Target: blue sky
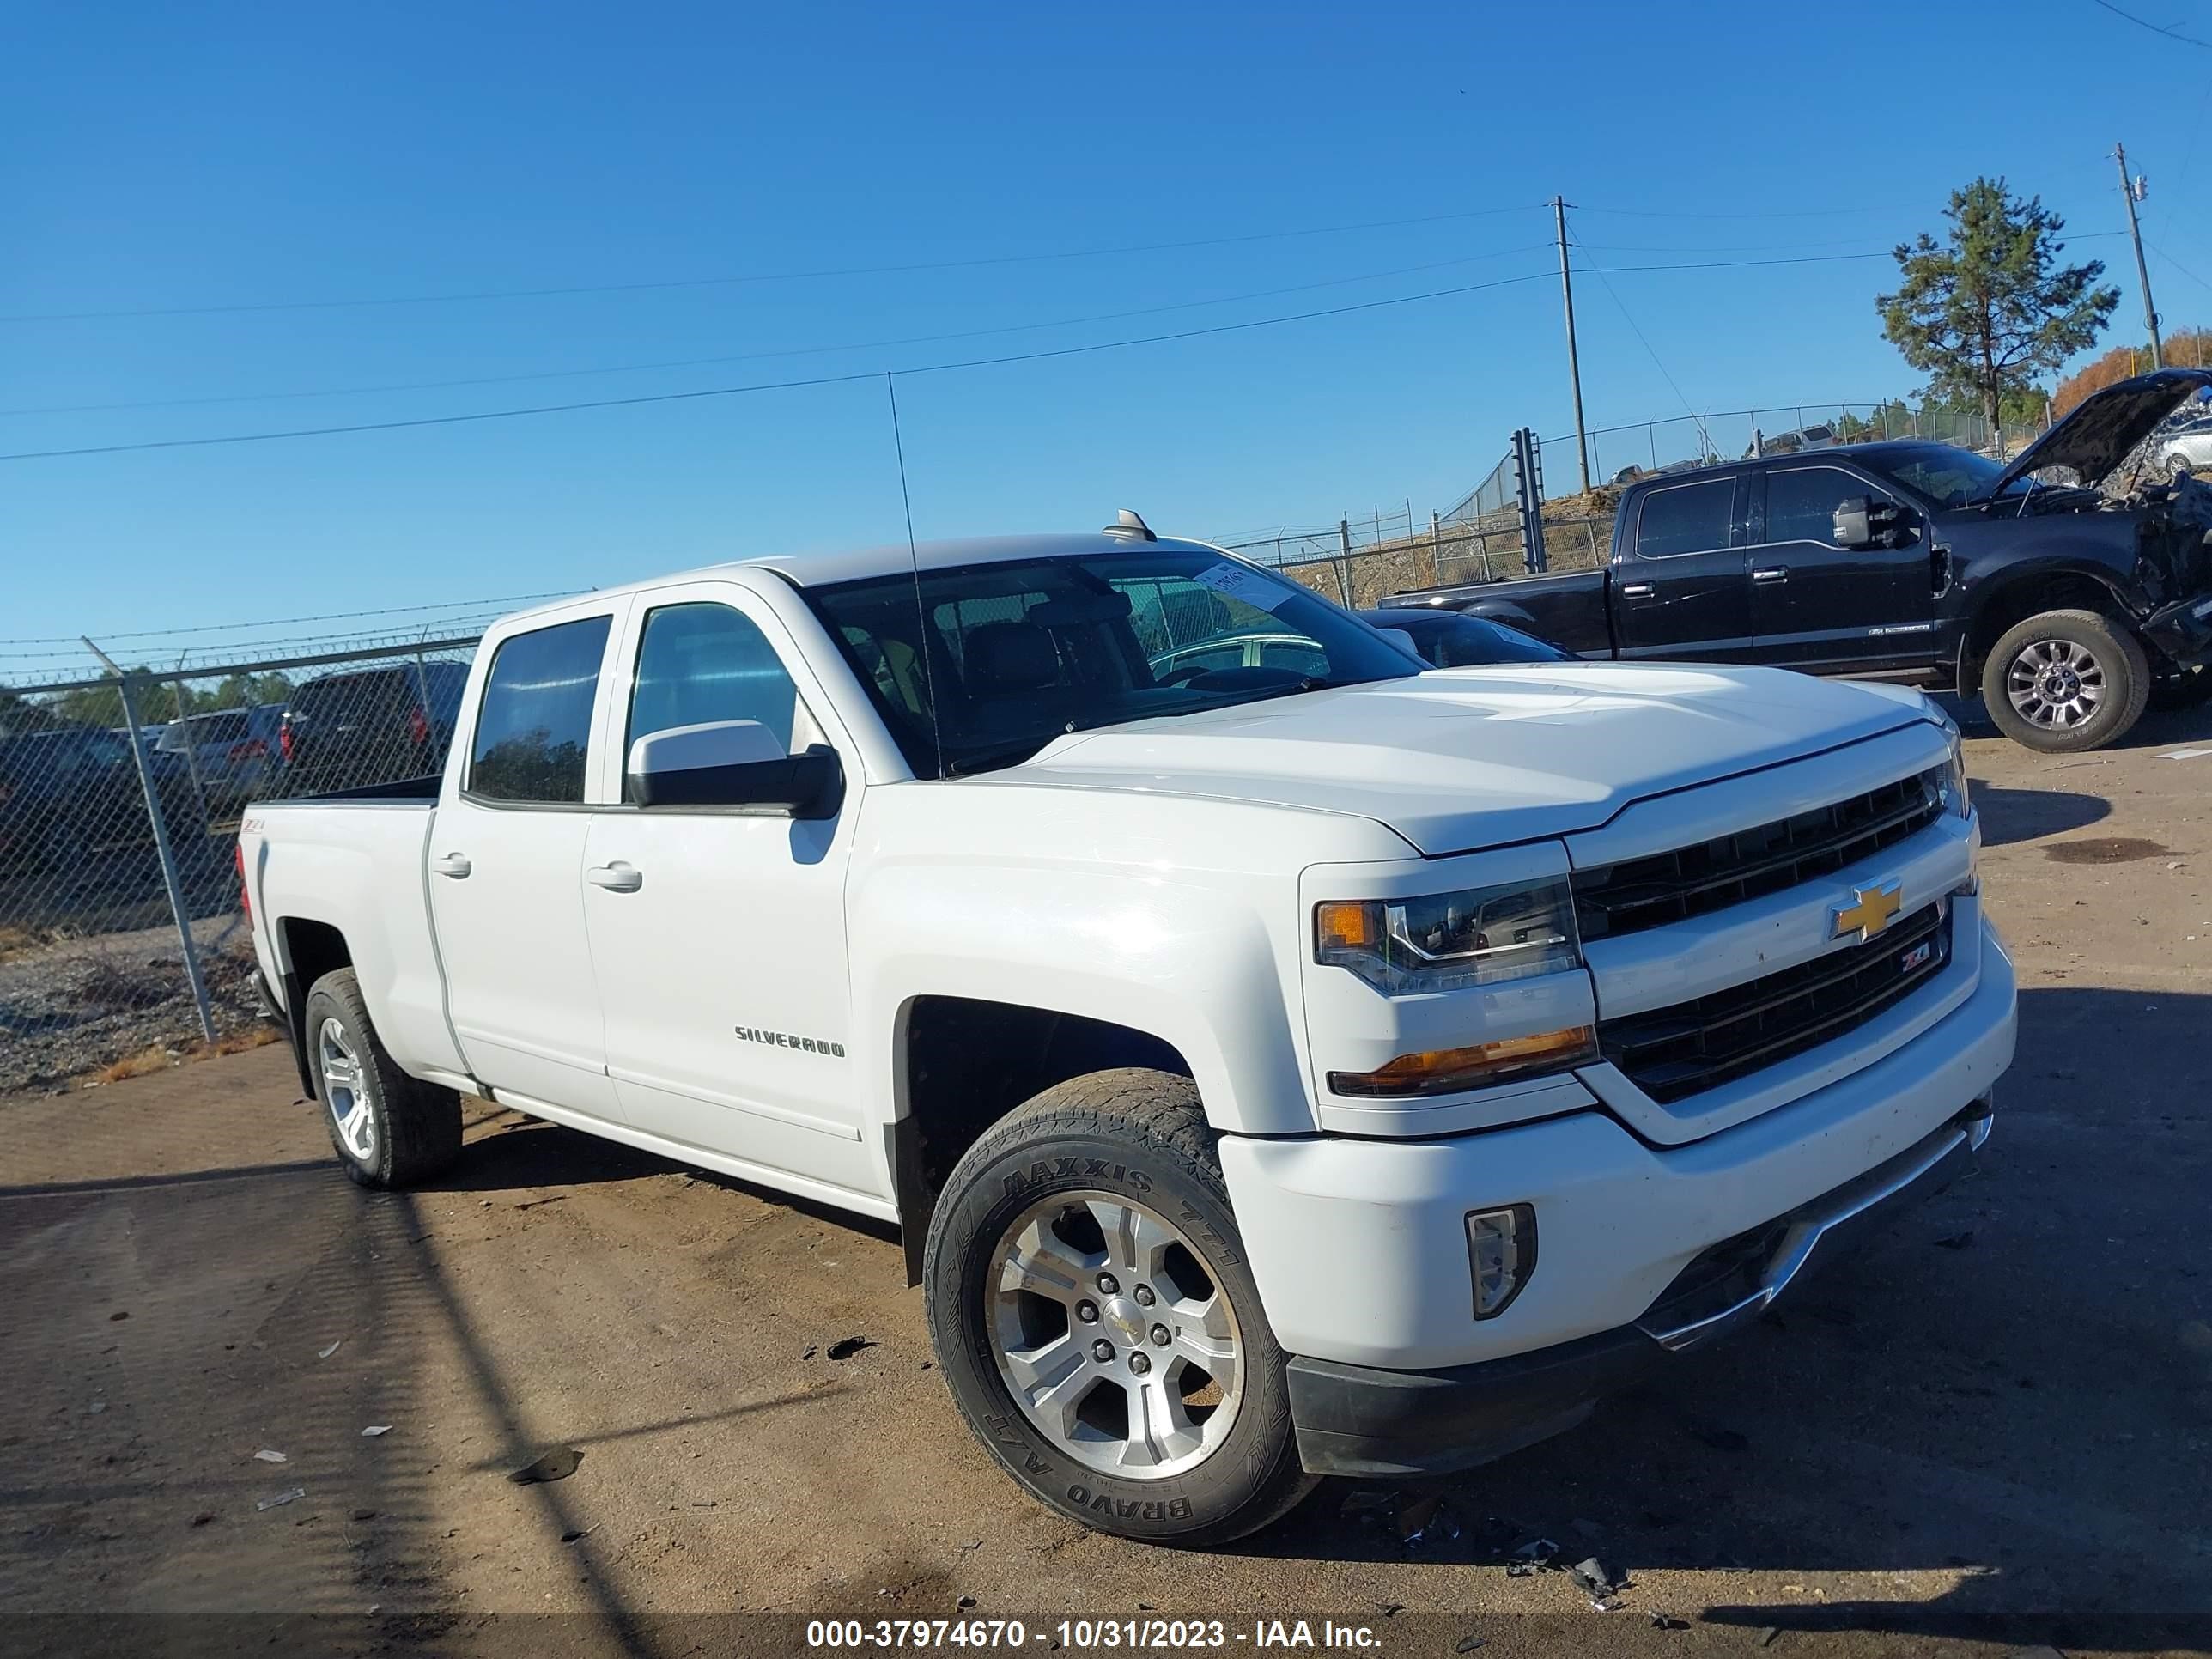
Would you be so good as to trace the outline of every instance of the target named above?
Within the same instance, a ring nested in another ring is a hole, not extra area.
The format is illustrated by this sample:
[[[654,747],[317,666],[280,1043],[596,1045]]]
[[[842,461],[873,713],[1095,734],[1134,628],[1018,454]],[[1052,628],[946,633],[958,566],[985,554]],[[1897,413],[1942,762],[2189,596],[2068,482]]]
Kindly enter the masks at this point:
[[[2087,0],[1833,7],[1648,5],[1142,8],[648,5],[67,6],[20,0],[0,84],[0,444],[6,453],[391,420],[868,371],[1125,338],[1522,276],[1510,286],[1281,326],[901,381],[915,526],[922,536],[1091,526],[1133,505],[1160,528],[1214,535],[1453,501],[1497,459],[1511,427],[1571,425],[1546,198],[1564,191],[1592,265],[1875,252],[1937,221],[1948,189],[1984,170],[2045,198],[2080,234],[2122,228],[2112,144],[2149,176],[2153,275],[2169,325],[2211,318],[2212,54],[2155,36]],[[904,530],[882,383],[868,382],[388,433],[0,463],[0,639],[134,632],[609,584],[748,552],[902,539]],[[1894,267],[1866,259],[1618,276],[1578,287],[1585,398],[1593,425],[1665,416],[1698,408],[1882,397],[1917,383],[1880,336],[1872,301]],[[755,276],[1193,241],[1215,245],[933,270],[496,300],[329,307],[295,303]],[[2139,340],[2141,301],[2124,238],[2080,240],[2124,289],[2110,341]],[[2212,40],[2212,12],[2192,0],[2133,0],[2130,11]],[[1186,309],[932,343],[869,344],[1167,307]],[[257,400],[252,396],[555,374],[500,383]],[[0,679],[24,679],[40,646],[3,643]],[[767,353],[747,361],[623,373],[565,371]],[[291,306],[56,320],[53,313]],[[1415,219],[1356,233],[1273,234]]]

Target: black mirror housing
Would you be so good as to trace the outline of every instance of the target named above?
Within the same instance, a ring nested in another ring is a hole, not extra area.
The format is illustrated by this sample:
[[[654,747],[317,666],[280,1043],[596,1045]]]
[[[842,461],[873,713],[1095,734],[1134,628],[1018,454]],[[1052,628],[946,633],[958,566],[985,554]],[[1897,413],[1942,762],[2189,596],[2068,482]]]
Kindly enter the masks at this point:
[[[842,803],[844,782],[841,762],[835,750],[817,744],[796,755],[774,759],[629,775],[629,797],[641,807],[732,807],[783,812],[794,818],[810,820],[833,817]]]

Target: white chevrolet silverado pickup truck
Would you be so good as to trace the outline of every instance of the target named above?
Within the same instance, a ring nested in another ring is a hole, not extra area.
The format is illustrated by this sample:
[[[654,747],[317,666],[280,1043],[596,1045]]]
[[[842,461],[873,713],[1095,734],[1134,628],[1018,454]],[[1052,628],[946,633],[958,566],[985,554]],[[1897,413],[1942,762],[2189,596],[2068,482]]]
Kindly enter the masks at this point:
[[[742,562],[508,617],[482,641],[442,779],[253,809],[239,853],[260,969],[346,1169],[372,1187],[429,1181],[460,1152],[460,1094],[898,1224],[952,1397],[988,1452],[1043,1503],[1102,1529],[1154,1541],[1217,1542],[1266,1524],[1323,1474],[1440,1474],[1490,1459],[1575,1424],[1604,1393],[1756,1316],[1857,1223],[1953,1177],[1983,1141],[2014,1039],[2014,974],[1978,896],[1978,837],[1955,731],[1921,695],[1750,668],[1540,662],[1430,672],[1400,643],[1285,578],[1125,519],[1105,532]]]

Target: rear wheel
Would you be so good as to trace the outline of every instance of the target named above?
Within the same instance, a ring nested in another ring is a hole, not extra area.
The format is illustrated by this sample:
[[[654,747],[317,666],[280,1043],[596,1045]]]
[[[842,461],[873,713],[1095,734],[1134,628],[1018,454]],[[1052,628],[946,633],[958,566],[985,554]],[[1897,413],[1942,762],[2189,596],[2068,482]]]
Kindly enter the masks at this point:
[[[460,1150],[461,1121],[459,1097],[453,1091],[411,1078],[392,1060],[375,1031],[351,969],[324,975],[309,992],[304,1012],[307,1055],[325,1114],[334,1149],[352,1180],[373,1188],[401,1188],[430,1177],[449,1164]]]
[[[1194,1085],[1187,1078],[1127,1068],[1083,1076],[1044,1091],[985,1134],[953,1170],[933,1218],[923,1273],[933,1339],[943,1373],[968,1424],[1005,1468],[1048,1506],[1097,1529],[1138,1540],[1190,1546],[1222,1542],[1263,1527],[1293,1506],[1312,1485],[1297,1460],[1289,1409],[1285,1363],[1260,1303]]]
[[[1982,674],[1982,695],[1989,716],[2007,736],[2039,752],[2075,752],[2114,743],[2137,722],[2149,698],[2151,675],[2148,653],[2131,633],[2106,617],[2087,611],[2060,610],[2030,617],[2007,632],[1992,648]]]

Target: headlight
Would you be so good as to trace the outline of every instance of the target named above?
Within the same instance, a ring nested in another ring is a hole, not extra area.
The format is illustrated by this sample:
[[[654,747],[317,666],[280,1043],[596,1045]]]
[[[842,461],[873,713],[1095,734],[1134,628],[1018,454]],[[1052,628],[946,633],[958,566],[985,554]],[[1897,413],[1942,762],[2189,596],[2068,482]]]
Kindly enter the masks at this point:
[[[1949,727],[1949,753],[1939,782],[1939,791],[1946,808],[1955,816],[1964,818],[1971,813],[1968,781],[1961,738],[1954,725]]]
[[[1345,968],[1387,995],[1422,994],[1503,982],[1575,968],[1581,964],[1571,895],[1565,877],[1399,900],[1324,902],[1316,907],[1316,961]]]

